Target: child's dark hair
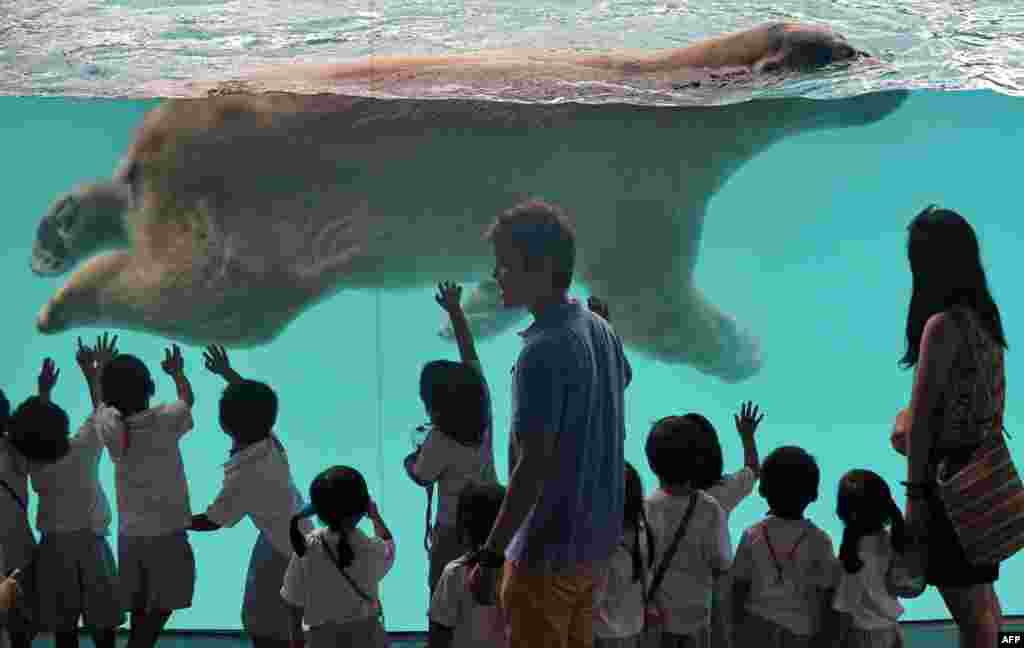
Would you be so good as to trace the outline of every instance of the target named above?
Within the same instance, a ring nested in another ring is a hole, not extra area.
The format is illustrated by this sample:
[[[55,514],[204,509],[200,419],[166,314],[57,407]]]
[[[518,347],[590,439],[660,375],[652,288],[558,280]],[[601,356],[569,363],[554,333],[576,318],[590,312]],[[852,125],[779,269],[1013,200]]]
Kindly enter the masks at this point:
[[[346,568],[350,566],[355,557],[347,537],[347,531],[357,523],[369,510],[370,498],[366,482],[359,470],[346,466],[333,466],[320,473],[313,481],[310,488],[310,505],[291,519],[290,536],[294,551],[300,557],[304,556],[308,548],[306,541],[299,528],[298,523],[300,519],[315,514],[332,531],[340,535],[338,546],[338,559],[341,567]]]
[[[820,470],[814,458],[802,448],[795,446],[784,446],[778,448],[768,455],[762,465],[760,477],[760,493],[768,502],[772,514],[787,519],[800,519],[808,505],[817,499],[820,480]]]
[[[221,426],[235,438],[244,443],[253,443],[265,439],[271,432],[276,422],[278,410],[278,398],[273,389],[265,383],[249,380],[244,380],[227,385],[219,402],[219,417]]]
[[[682,416],[670,416],[662,418],[654,423],[646,441],[645,450],[649,465],[661,482],[670,485],[690,484],[693,488],[707,489],[722,479],[723,463],[722,452],[715,429],[705,417],[696,413],[689,413]]]
[[[34,395],[18,406],[8,420],[8,439],[18,452],[30,461],[38,463],[53,463],[66,455],[70,448],[68,437],[70,432],[69,418],[64,410],[53,402],[45,401]]]
[[[116,408],[125,418],[146,409],[155,392],[155,385],[147,366],[137,357],[130,354],[119,354],[103,367],[101,378],[101,388],[104,404]]]
[[[497,518],[505,497],[506,489],[498,483],[479,483],[471,482],[459,494],[456,511],[456,527],[460,536],[473,548],[479,548],[485,544]]]
[[[483,378],[477,370],[469,365],[443,360],[429,362],[421,371],[420,396],[425,408],[434,414],[434,423],[442,433],[464,446],[475,447],[482,443],[488,419],[487,397]]]
[[[893,498],[888,485],[879,475],[870,470],[856,469],[846,473],[839,483],[837,499],[837,515],[845,525],[839,557],[845,571],[850,574],[856,573],[864,566],[858,555],[858,545],[862,537],[880,532],[885,527],[891,525],[891,543],[896,552],[903,553],[905,546],[905,531],[903,514]]]
[[[645,514],[643,485],[638,472],[631,463],[625,462],[624,527],[634,529],[634,539],[632,551],[634,582],[638,581],[643,573],[644,567],[640,550],[640,534],[642,530],[646,537],[648,561],[654,561],[654,540]]]

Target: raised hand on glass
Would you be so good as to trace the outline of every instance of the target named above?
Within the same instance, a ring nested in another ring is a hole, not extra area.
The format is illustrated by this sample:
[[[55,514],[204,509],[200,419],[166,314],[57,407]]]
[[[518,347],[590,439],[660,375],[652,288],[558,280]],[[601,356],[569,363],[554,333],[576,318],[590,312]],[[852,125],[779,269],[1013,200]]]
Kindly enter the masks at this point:
[[[226,349],[222,346],[216,345],[211,345],[206,348],[203,355],[205,368],[212,373],[220,376],[226,378],[232,370]]]
[[[438,284],[437,293],[434,298],[440,306],[446,311],[451,313],[461,308],[461,296],[462,290],[461,286],[453,282],[442,282]]]
[[[56,368],[53,359],[47,358],[43,360],[41,372],[38,377],[38,389],[40,397],[48,400],[53,388],[57,382],[59,375],[59,369]]]
[[[102,336],[98,336],[96,344],[93,350],[93,357],[95,364],[96,371],[101,372],[119,353],[116,348],[118,338],[117,334],[111,337],[105,332]]]
[[[90,347],[83,344],[81,337],[77,338],[76,362],[87,377],[91,377],[96,372],[95,354],[94,350]]]
[[[742,438],[752,438],[764,417],[763,412],[758,417],[759,408],[750,401],[748,401],[741,406],[740,413],[734,416],[736,427],[738,432]]]
[[[178,345],[172,345],[172,347],[165,350],[165,357],[161,364],[163,371],[173,377],[183,373],[184,369],[184,363],[182,354]]]

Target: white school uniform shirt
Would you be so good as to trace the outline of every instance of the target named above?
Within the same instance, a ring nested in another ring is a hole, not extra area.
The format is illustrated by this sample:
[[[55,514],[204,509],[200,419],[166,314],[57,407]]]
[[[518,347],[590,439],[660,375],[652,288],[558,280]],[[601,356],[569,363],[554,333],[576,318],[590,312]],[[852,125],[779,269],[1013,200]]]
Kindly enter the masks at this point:
[[[333,555],[338,558],[338,534],[325,528],[319,528],[306,535],[308,550],[302,558],[293,553],[285,575],[281,595],[291,605],[303,608],[303,629],[307,630],[331,622],[340,624],[376,616],[376,610],[354,590],[325,551],[324,543],[328,543]],[[359,529],[354,529],[347,535],[355,557],[353,563],[345,571],[365,594],[375,600],[379,598],[379,583],[394,565],[395,547],[393,540],[372,539]]]
[[[31,478],[33,489],[38,497],[36,529],[41,533],[64,533],[87,530],[102,536],[109,535],[112,518],[111,506],[99,478],[99,463],[103,448],[102,441],[94,425],[88,420],[69,441],[69,452],[58,461],[50,464],[31,466]]]
[[[439,527],[455,527],[457,502],[460,493],[470,482],[482,482],[485,468],[482,458],[481,447],[467,447],[455,441],[434,427],[422,445],[412,470],[416,477],[422,481],[437,483],[438,505],[435,524]]]
[[[692,634],[709,625],[713,583],[713,572],[725,572],[732,565],[732,549],[724,509],[706,491],[694,491],[697,498],[692,517],[655,598],[667,615],[665,632],[682,635]],[[658,488],[645,501],[647,519],[654,535],[656,555],[651,572],[652,580],[685,515],[692,495],[673,496]]]
[[[770,515],[745,530],[738,546],[731,576],[734,582],[747,582],[751,584],[750,597],[745,607],[746,611],[788,629],[795,634],[803,636],[813,635],[818,631],[820,604],[820,590],[835,588],[838,581],[838,562],[835,557],[832,541],[826,532],[807,519],[791,520]],[[769,539],[782,572],[781,578],[768,545]]]
[[[125,419],[115,408],[102,405],[91,418],[114,464],[119,518],[119,535],[152,537],[182,531],[191,525],[191,512],[188,488],[179,441],[194,426],[190,407],[185,401],[179,400],[140,412]]]
[[[14,492],[23,504],[27,506],[29,463],[19,451],[4,437],[0,437],[0,477]],[[0,486],[0,522],[0,546],[9,538],[22,534],[28,525],[27,514],[7,490]]]
[[[644,587],[650,583],[650,566],[651,558],[647,550],[647,531],[641,530],[638,537],[633,528],[627,528],[609,563],[603,586],[598,590],[593,625],[594,636],[601,638],[625,638],[638,635],[643,629],[644,605]],[[633,549],[638,538],[643,569],[638,574],[634,574]]]
[[[467,557],[463,556],[449,563],[444,569],[434,590],[429,609],[429,617],[431,621],[447,628],[453,629],[451,648],[506,648],[509,644],[508,626],[501,609],[497,606],[483,606],[476,603],[466,585],[466,580],[471,570]]]
[[[747,497],[751,494],[757,478],[753,470],[746,466],[738,471],[724,476],[721,481],[705,491],[720,504],[728,517],[735,508]]]
[[[291,518],[304,506],[303,497],[295,485],[286,453],[278,438],[272,434],[268,438],[250,445],[235,453],[224,465],[224,479],[221,491],[205,513],[209,519],[222,527],[233,527],[246,516],[250,517],[258,530],[264,534],[278,553],[289,557],[292,553],[289,531]],[[299,521],[299,527],[304,535],[312,531],[313,525],[307,517]]]
[[[898,620],[905,610],[897,598],[889,594],[886,584],[886,576],[891,565],[898,557],[891,544],[890,534],[885,529],[876,534],[865,536],[859,540],[857,553],[864,565],[856,574],[850,574],[840,567],[839,582],[833,607],[837,611],[852,615],[852,627],[863,630],[889,629],[898,626]]]

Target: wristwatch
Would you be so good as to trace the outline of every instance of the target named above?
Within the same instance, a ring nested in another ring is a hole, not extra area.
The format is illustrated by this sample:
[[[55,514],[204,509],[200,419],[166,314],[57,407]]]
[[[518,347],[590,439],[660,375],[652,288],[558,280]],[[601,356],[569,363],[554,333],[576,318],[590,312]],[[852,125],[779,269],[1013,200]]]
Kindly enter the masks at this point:
[[[490,548],[484,547],[479,551],[478,556],[479,564],[484,567],[494,569],[501,568],[505,561],[504,553],[499,553]]]

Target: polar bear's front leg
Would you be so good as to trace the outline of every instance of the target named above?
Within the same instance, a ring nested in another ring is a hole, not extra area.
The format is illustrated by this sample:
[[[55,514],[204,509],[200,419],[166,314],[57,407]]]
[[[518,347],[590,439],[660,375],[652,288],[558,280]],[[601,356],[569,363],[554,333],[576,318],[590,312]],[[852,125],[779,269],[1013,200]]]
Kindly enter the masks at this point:
[[[486,279],[478,284],[469,295],[463,307],[471,332],[476,339],[485,339],[506,331],[517,323],[523,320],[527,313],[526,309],[517,307],[509,308],[502,305],[500,288],[493,279]],[[445,340],[454,340],[454,334],[450,322],[446,322],[439,333]]]
[[[175,327],[195,316],[183,305],[196,303],[182,298],[190,289],[188,273],[170,271],[153,263],[140,263],[133,251],[119,250],[92,258],[73,274],[40,311],[36,324],[38,331],[45,334],[55,334],[80,327],[99,326],[173,334]]]

